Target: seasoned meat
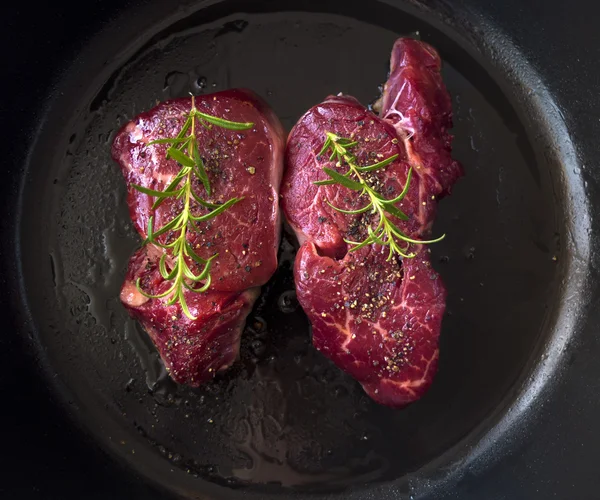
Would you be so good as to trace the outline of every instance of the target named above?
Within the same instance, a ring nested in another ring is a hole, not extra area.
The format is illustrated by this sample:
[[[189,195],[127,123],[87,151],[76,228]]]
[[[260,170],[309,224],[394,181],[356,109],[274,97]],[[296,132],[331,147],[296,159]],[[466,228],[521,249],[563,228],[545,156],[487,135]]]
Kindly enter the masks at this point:
[[[178,382],[196,386],[231,364],[237,356],[242,327],[260,288],[276,270],[280,234],[279,187],[282,173],[285,134],[277,118],[262,100],[248,90],[230,90],[194,98],[198,111],[227,120],[255,124],[250,130],[232,130],[216,126],[198,127],[197,143],[211,186],[210,195],[206,195],[200,179],[193,178],[193,189],[211,203],[220,204],[234,197],[242,199],[214,218],[197,223],[197,230],[188,230],[186,239],[197,254],[205,260],[216,254],[211,266],[212,283],[208,291],[200,294],[185,290],[185,300],[195,321],[185,316],[180,305],[165,306],[169,296],[159,299],[147,299],[136,287],[137,278],[146,294],[155,295],[168,289],[170,282],[165,281],[158,270],[158,263],[164,250],[149,244],[132,257],[121,295],[124,306],[140,321],[154,341],[173,378]],[[133,184],[157,191],[163,191],[182,167],[174,159],[166,159],[167,144],[147,144],[154,140],[177,136],[193,104],[190,97],[165,102],[138,116],[122,128],[114,140],[112,154],[120,166],[127,185],[130,214],[136,229],[143,238],[147,237],[149,217],[153,217],[154,233],[182,210],[183,200],[171,197],[153,211],[154,198],[134,188]],[[192,213],[197,216],[210,211],[192,200]],[[170,242],[175,235],[168,232],[159,240],[164,244]],[[168,255],[166,261],[168,266],[173,256]]]
[[[369,184],[388,200],[402,193],[411,167],[412,177],[406,196],[395,205],[409,217],[406,221],[390,215],[390,220],[412,239],[426,239],[430,234],[438,200],[450,191],[452,185],[462,173],[462,167],[451,158],[451,102],[440,76],[440,58],[432,47],[414,40],[400,39],[394,44],[390,73],[381,102],[381,116],[374,115],[351,96],[332,96],[309,110],[294,127],[288,139],[282,192],[284,213],[301,242],[294,269],[298,298],[313,325],[313,344],[322,352],[359,381],[374,400],[393,407],[401,407],[420,398],[430,386],[437,368],[438,342],[445,305],[446,291],[440,277],[431,266],[429,246],[411,244],[415,257],[402,259],[396,254],[388,261],[389,247],[371,244],[354,251],[345,240],[362,241],[368,236],[368,228],[378,225],[378,215],[369,211],[358,214],[348,214],[335,209],[331,205],[347,211],[360,209],[368,203],[369,197],[337,183],[317,186],[314,182],[328,179],[323,166],[343,173],[348,169],[321,152],[328,132],[357,142],[352,151],[360,166],[371,165],[398,154],[390,164],[369,174]]]
[[[187,293],[188,305],[197,319],[192,320],[183,314],[178,304],[168,306],[161,300],[148,298],[139,293],[136,287],[136,282],[139,277],[144,290],[155,296],[170,286],[162,277],[158,269],[158,259],[163,251],[151,244],[137,251],[130,260],[125,282],[121,291],[121,301],[133,317],[140,322],[155,344],[170,375],[176,382],[193,386],[197,386],[214,377],[216,373],[230,367],[238,357],[241,333],[247,316],[260,291],[260,287],[254,287],[241,292],[208,291],[202,294]]]
[[[230,130],[214,126],[209,130],[201,130],[198,134],[198,148],[206,166],[213,193],[207,200],[214,203],[223,202],[233,197],[243,197],[243,199],[214,219],[198,224],[202,232],[189,231],[188,240],[203,259],[219,253],[213,265],[213,290],[237,291],[264,284],[276,270],[280,228],[278,193],[282,172],[285,133],[279,121],[267,105],[249,90],[231,90],[195,98],[197,110],[236,122],[254,122],[252,130]],[[154,215],[155,227],[161,227],[173,218],[182,202],[166,201],[156,211],[150,210],[154,199],[133,188],[135,184],[158,191],[164,190],[181,167],[175,160],[165,160],[167,145],[161,144],[146,146],[148,142],[161,138],[177,136],[191,107],[191,98],[183,98],[165,102],[147,112],[141,114],[123,127],[114,140],[112,152],[114,158],[120,165],[128,187],[128,201],[131,217],[137,230],[142,237],[146,237],[149,216]],[[200,180],[195,179],[197,193],[203,191]],[[197,207],[198,213],[209,210]]]

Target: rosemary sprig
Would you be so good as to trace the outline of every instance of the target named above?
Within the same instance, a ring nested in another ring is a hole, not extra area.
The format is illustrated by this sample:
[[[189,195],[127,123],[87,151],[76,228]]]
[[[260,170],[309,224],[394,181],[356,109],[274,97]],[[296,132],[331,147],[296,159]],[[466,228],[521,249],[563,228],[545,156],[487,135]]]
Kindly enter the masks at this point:
[[[349,251],[355,251],[368,245],[377,244],[389,247],[388,261],[396,254],[404,258],[413,258],[416,254],[408,251],[411,244],[428,244],[441,241],[445,235],[433,240],[416,240],[409,237],[392,222],[389,215],[401,220],[408,220],[408,216],[394,205],[404,198],[408,191],[412,175],[412,167],[409,169],[405,185],[401,193],[393,199],[387,199],[377,192],[365,174],[384,168],[397,159],[398,153],[373,165],[363,166],[358,166],[356,157],[350,150],[357,146],[358,142],[348,138],[341,137],[331,132],[326,132],[326,140],[318,156],[329,153],[329,161],[336,161],[336,166],[340,167],[345,163],[349,168],[343,175],[327,167],[322,168],[330,179],[313,182],[317,185],[325,185],[338,184],[355,191],[359,191],[361,196],[368,196],[369,201],[364,207],[354,210],[345,210],[335,206],[326,200],[327,204],[339,212],[353,215],[368,212],[378,215],[378,225],[373,229],[372,225],[367,226],[368,235],[364,240],[359,242],[346,239],[344,241],[352,246]]]
[[[192,320],[196,319],[191,313],[185,299],[185,289],[198,294],[204,292],[211,286],[211,264],[218,254],[213,255],[207,259],[200,258],[187,239],[188,231],[200,232],[197,224],[212,219],[243,199],[234,197],[221,204],[210,203],[195,192],[192,186],[193,175],[197,177],[202,183],[207,195],[211,194],[210,182],[197,143],[197,123],[209,130],[213,125],[232,130],[248,130],[255,124],[230,121],[200,112],[195,106],[194,97],[192,97],[192,106],[183,126],[176,137],[158,139],[150,142],[146,145],[165,144],[170,145],[165,156],[174,160],[181,165],[181,169],[163,191],[158,191],[132,184],[135,189],[156,199],[151,209],[156,210],[166,199],[184,200],[181,212],[155,232],[153,216],[149,217],[147,235],[144,244],[154,244],[164,250],[159,261],[159,270],[162,277],[172,283],[168,290],[156,295],[149,294],[142,289],[139,277],[136,282],[137,289],[147,298],[162,298],[170,295],[166,305],[172,305],[179,302],[185,315]],[[211,209],[207,214],[194,216],[191,209],[198,205]],[[168,243],[163,243],[157,239],[167,233],[176,233],[176,238]],[[193,261],[203,267],[198,274],[189,266]]]

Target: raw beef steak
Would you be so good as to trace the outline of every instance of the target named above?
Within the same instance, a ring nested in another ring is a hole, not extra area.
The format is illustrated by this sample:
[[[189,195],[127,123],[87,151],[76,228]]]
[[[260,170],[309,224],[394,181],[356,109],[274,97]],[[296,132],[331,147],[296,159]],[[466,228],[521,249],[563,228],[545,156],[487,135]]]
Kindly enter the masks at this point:
[[[359,214],[346,214],[332,208],[330,204],[345,210],[356,210],[368,204],[368,197],[338,184],[317,186],[313,182],[329,179],[323,166],[344,173],[348,168],[330,161],[328,154],[320,154],[328,132],[359,142],[352,151],[359,165],[371,165],[397,154],[397,158],[389,165],[372,173],[369,182],[388,200],[401,194],[411,167],[413,172],[407,195],[395,206],[409,216],[407,221],[390,216],[390,220],[412,239],[426,239],[429,235],[439,198],[450,191],[451,186],[462,173],[462,167],[451,158],[451,102],[440,76],[440,58],[432,47],[414,40],[399,39],[393,49],[390,74],[381,102],[381,117],[370,112],[352,97],[332,96],[308,111],[294,127],[288,139],[282,194],[284,211],[301,244],[295,263],[295,276],[298,298],[313,324],[313,344],[340,367],[355,377],[374,400],[391,407],[401,407],[420,398],[430,386],[437,368],[439,335],[445,306],[446,291],[441,280],[430,264],[429,249],[426,245],[410,245],[415,257],[402,259],[396,255],[388,261],[389,247],[372,244],[355,251],[344,240],[363,241],[379,219],[369,211]]]
[[[246,318],[261,289],[257,286],[241,292],[208,291],[202,294],[186,292],[187,305],[197,319],[193,320],[182,314],[180,305],[165,305],[162,300],[145,298],[136,288],[136,280],[140,278],[142,288],[148,293],[156,295],[169,288],[169,283],[163,279],[158,269],[158,263],[162,250],[153,245],[148,245],[134,253],[130,260],[125,282],[121,291],[121,301],[129,311],[132,317],[140,322],[153,341],[171,377],[176,382],[193,386],[197,386],[214,377],[217,372],[226,369],[234,363],[238,356],[241,335]]]
[[[200,257],[206,259],[218,253],[211,267],[212,283],[208,291],[201,294],[185,291],[185,299],[195,320],[187,318],[178,302],[169,307],[165,302],[170,298],[148,299],[136,287],[137,278],[146,294],[156,295],[169,289],[171,282],[162,278],[157,265],[164,250],[154,245],[146,245],[131,258],[126,279],[121,292],[121,300],[132,316],[139,320],[154,341],[173,379],[195,387],[232,364],[238,356],[240,337],[246,317],[258,295],[259,287],[269,279],[276,269],[280,235],[279,188],[283,167],[285,134],[277,118],[262,100],[248,90],[230,90],[194,98],[196,107],[201,112],[232,121],[254,123],[250,130],[232,130],[214,126],[203,128],[198,125],[197,142],[211,185],[211,194],[207,197],[200,180],[194,177],[193,188],[210,202],[218,205],[234,197],[243,199],[207,222],[197,223],[199,231],[189,230],[185,237]],[[175,161],[166,157],[167,144],[147,144],[153,140],[178,136],[192,105],[191,97],[164,102],[140,115],[123,127],[114,140],[112,154],[120,166],[127,184],[130,214],[138,233],[146,238],[149,217],[154,217],[154,231],[163,226],[181,211],[183,201],[170,197],[156,209],[151,209],[155,199],[133,188],[132,183],[157,191],[163,191],[182,167]],[[199,216],[209,210],[192,201],[192,213]],[[165,243],[174,236],[167,231],[160,243]]]
[[[252,122],[255,126],[250,130],[231,130],[214,126],[198,133],[198,148],[206,166],[213,194],[207,200],[214,203],[223,202],[233,197],[244,198],[214,219],[199,224],[201,232],[188,231],[188,239],[201,257],[208,258],[217,252],[219,256],[213,264],[213,290],[240,291],[252,286],[260,286],[270,278],[277,266],[277,253],[280,236],[280,218],[278,196],[283,166],[285,133],[277,118],[264,102],[250,91],[237,89],[195,97],[196,107],[201,112],[236,122]],[[114,160],[119,163],[128,187],[128,201],[131,217],[138,232],[146,238],[149,216],[154,215],[155,228],[161,227],[172,218],[180,202],[166,201],[155,212],[151,209],[154,199],[131,187],[135,184],[158,191],[163,191],[182,167],[175,160],[165,160],[167,145],[159,144],[146,147],[147,143],[160,138],[177,136],[191,108],[191,98],[182,98],[164,102],[147,112],[141,114],[123,127],[114,140],[112,152]],[[196,192],[204,192],[200,180],[195,179]],[[197,206],[198,213],[209,210]]]

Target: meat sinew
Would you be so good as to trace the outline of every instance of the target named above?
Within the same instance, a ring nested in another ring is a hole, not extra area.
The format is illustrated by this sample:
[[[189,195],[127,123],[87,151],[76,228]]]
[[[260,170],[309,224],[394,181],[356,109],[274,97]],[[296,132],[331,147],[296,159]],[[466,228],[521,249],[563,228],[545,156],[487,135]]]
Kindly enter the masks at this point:
[[[367,166],[398,155],[391,163],[370,173],[367,183],[386,199],[396,198],[403,191],[410,170],[412,175],[406,195],[394,205],[408,216],[407,221],[389,214],[389,219],[411,239],[424,240],[430,235],[438,201],[462,173],[462,167],[451,158],[451,102],[440,76],[440,59],[433,47],[418,41],[400,38],[393,47],[390,73],[381,102],[381,117],[370,112],[352,97],[332,96],[308,111],[294,127],[288,139],[282,193],[284,211],[301,244],[294,268],[298,299],[312,322],[314,345],[340,367],[355,377],[374,400],[387,406],[402,407],[420,398],[430,386],[437,368],[439,335],[445,306],[446,291],[440,277],[431,266],[429,246],[412,244],[407,251],[415,256],[402,259],[397,253],[389,260],[389,247],[374,243],[357,249],[346,241],[361,242],[369,236],[368,229],[377,227],[379,216],[370,210],[356,214],[343,213],[332,206],[350,211],[366,207],[369,197],[340,184],[314,185],[330,178],[324,171],[324,166],[343,175],[349,168],[321,152],[329,132],[357,143],[352,146],[357,165]]]
[[[205,201],[218,205],[236,197],[239,201],[215,217],[196,224],[196,228],[187,232],[186,240],[201,258],[207,259],[217,254],[211,264],[211,286],[205,293],[184,292],[185,300],[194,319],[187,317],[179,303],[167,305],[169,297],[149,298],[138,290],[136,283],[149,295],[159,295],[172,285],[160,273],[159,262],[164,250],[149,243],[132,256],[121,292],[121,301],[133,317],[139,320],[154,342],[171,376],[176,382],[197,386],[232,364],[238,356],[241,330],[261,287],[277,268],[277,252],[280,236],[279,188],[283,167],[284,131],[276,116],[260,98],[246,90],[231,90],[195,98],[195,109],[209,115],[236,122],[252,122],[253,128],[246,130],[233,130],[216,126],[198,127],[197,143],[210,183],[211,190]],[[112,154],[120,166],[128,187],[128,204],[135,227],[142,237],[147,238],[149,218],[153,217],[154,233],[182,210],[183,199],[168,198],[156,209],[151,208],[156,199],[139,191],[134,185],[163,192],[182,167],[177,161],[166,158],[168,144],[147,144],[153,141],[177,136],[192,108],[192,98],[183,98],[165,102],[140,115],[123,127],[114,140]],[[192,214],[202,215],[210,211],[192,200]],[[192,178],[192,187],[198,194],[204,189],[200,179]],[[167,242],[171,236],[168,231],[163,237]],[[169,255],[166,260],[167,267],[173,257]]]

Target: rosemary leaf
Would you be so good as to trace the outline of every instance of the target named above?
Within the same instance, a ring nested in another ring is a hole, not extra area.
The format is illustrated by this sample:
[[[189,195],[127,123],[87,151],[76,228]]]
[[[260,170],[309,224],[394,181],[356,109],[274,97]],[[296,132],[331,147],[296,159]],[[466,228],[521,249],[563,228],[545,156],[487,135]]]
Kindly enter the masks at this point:
[[[255,124],[251,122],[237,122],[231,121],[221,118],[206,114],[196,110],[194,114],[199,117],[208,122],[219,127],[231,130],[246,130],[251,129]]]
[[[186,167],[194,167],[195,163],[193,159],[187,156],[178,149],[174,147],[170,147],[167,151],[167,155],[176,161],[180,164]]]
[[[358,250],[370,244],[371,244],[371,242],[370,238],[368,238],[361,242],[357,242],[350,240],[344,239],[344,241],[348,244],[353,246],[349,249],[350,253]]]
[[[193,259],[194,261],[203,266],[206,266],[210,261],[204,259],[199,256],[191,246],[188,241],[187,243],[186,241],[187,249],[187,255]]]
[[[389,214],[399,219],[404,221],[409,220],[409,217],[392,203],[386,203],[384,204],[383,205],[383,209]]]
[[[140,283],[140,279],[139,277],[136,281],[136,286],[139,291],[143,295],[147,298],[152,299],[156,299],[165,297],[171,293],[173,292],[175,285],[170,288],[164,292],[156,295],[152,295],[145,292],[144,291],[141,287]]]
[[[333,185],[338,183],[335,180],[331,179],[326,179],[328,180],[314,181],[313,184],[318,186],[329,185]]]
[[[165,198],[179,194],[178,191],[158,191],[154,190],[135,184],[130,184],[133,188],[147,195],[159,198]]]
[[[350,189],[358,191],[362,190],[364,186],[360,183],[352,180],[337,172],[329,168],[325,167],[324,166],[323,171],[328,175],[337,183],[341,185]]]
[[[185,315],[192,321],[197,319],[197,317],[193,316],[190,311],[185,298],[183,289],[180,288],[177,294],[177,300],[178,300]],[[184,284],[187,288],[187,283],[186,285],[184,281]]]
[[[206,208],[212,208],[210,209],[216,208],[220,206],[219,204],[211,203],[208,202],[204,200],[197,195],[195,193],[192,189],[191,194],[194,200],[200,205]]]
[[[153,233],[153,238],[154,240],[158,237],[164,234],[177,227],[181,223],[183,218],[183,214],[181,213],[176,215],[173,219],[166,224],[157,231]]]
[[[399,155],[397,154],[396,154],[392,156],[375,164],[367,166],[361,167],[357,167],[358,172],[371,172],[387,166],[397,159]]]
[[[363,213],[367,211],[373,207],[373,206],[372,202],[369,202],[366,206],[359,209],[353,210],[345,210],[335,206],[332,204],[327,200],[325,200],[328,205],[337,211],[342,213],[349,214],[358,214]]]
[[[169,273],[166,267],[166,260],[167,254],[163,253],[160,258],[159,263],[159,270],[161,274],[161,275],[164,279],[168,279]]]
[[[223,212],[242,199],[243,198],[232,198],[205,215],[199,216],[188,215],[190,219],[196,222],[203,222],[209,220]]]
[[[193,118],[192,113],[190,113],[186,119],[182,128],[178,135],[177,134],[176,139],[179,139],[184,138],[185,135],[189,129],[191,127]],[[194,104],[192,104],[192,108],[194,108]]]
[[[326,152],[330,147],[332,142],[331,139],[328,138],[325,142],[322,148],[318,154],[318,156],[320,156]]]

